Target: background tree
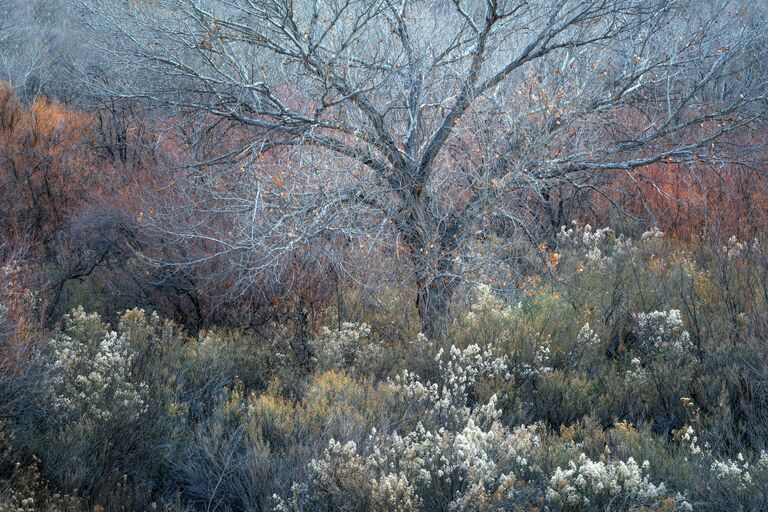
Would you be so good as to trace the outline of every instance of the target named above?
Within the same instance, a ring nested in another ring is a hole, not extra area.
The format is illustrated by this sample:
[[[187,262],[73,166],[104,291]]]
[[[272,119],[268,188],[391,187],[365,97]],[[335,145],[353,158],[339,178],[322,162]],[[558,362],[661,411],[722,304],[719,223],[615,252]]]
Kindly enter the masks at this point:
[[[73,77],[62,72],[66,65],[74,56],[77,38],[70,25],[70,9],[66,2],[49,2],[42,0],[5,0],[0,8],[4,18],[0,25],[0,32],[5,25],[5,37],[0,34],[0,80],[10,83],[25,103],[30,104],[40,95],[50,95],[54,90],[62,95],[67,90],[75,90]]]
[[[408,258],[423,331],[435,336],[457,285],[483,269],[485,262],[477,246],[490,235],[504,240],[537,239],[534,205],[564,183],[579,188],[596,186],[601,177],[622,172],[631,178],[644,166],[702,162],[715,165],[752,158],[747,137],[735,142],[734,134],[755,129],[766,111],[766,15],[763,3],[653,0],[487,0],[483,2],[408,0],[356,0],[295,2],[288,0],[168,0],[150,4],[88,0],[82,5],[91,28],[122,80],[106,89],[109,95],[147,99],[180,112],[204,114],[209,130],[222,125],[241,126],[238,135],[205,162],[193,161],[176,197],[190,198],[160,207],[152,222],[164,233],[180,240],[205,240],[212,249],[187,263],[224,258],[238,277],[232,281],[237,294],[268,272],[284,280],[287,261],[297,257],[306,262],[328,259],[347,272],[339,241],[364,249],[377,246]]]

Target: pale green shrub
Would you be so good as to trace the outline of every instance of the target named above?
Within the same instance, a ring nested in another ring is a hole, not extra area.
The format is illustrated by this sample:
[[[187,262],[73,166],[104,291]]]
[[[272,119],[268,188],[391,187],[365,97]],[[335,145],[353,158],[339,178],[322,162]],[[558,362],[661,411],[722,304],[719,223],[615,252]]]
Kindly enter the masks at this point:
[[[319,370],[323,371],[332,370],[338,371],[345,370],[357,376],[375,374],[387,366],[384,360],[388,355],[383,343],[379,340],[372,336],[370,326],[366,324],[342,323],[338,329],[330,329],[324,326],[311,343],[315,359]]]

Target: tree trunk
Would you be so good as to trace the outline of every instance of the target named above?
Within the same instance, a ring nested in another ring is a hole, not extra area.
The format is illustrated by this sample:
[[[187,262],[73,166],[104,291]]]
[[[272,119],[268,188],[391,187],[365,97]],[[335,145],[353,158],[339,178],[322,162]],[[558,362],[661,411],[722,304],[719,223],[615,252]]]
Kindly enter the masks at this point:
[[[296,321],[296,332],[290,343],[294,356],[295,360],[300,368],[308,373],[311,373],[312,359],[312,352],[310,344],[310,339],[312,335],[312,328],[308,310],[304,298],[300,297],[297,305],[295,321]]]
[[[439,267],[443,272],[418,279],[418,294],[416,303],[420,321],[420,331],[430,339],[441,339],[446,333],[448,325],[448,311],[453,294],[458,284],[458,279],[449,273],[450,263],[442,257]]]

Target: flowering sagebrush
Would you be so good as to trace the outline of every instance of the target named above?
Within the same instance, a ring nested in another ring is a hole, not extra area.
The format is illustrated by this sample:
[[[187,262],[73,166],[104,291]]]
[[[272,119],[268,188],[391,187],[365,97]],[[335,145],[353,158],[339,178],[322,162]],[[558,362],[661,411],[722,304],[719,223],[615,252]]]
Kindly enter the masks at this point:
[[[642,233],[640,239],[642,242],[646,242],[659,240],[664,237],[664,233],[655,226]]]
[[[694,429],[689,425],[683,432],[681,438],[684,443],[688,445],[690,452],[694,455],[698,455],[702,453],[702,450],[698,443],[698,436],[696,436]]]
[[[609,247],[615,240],[615,234],[613,230],[607,227],[594,230],[589,224],[582,226],[574,220],[571,228],[562,227],[556,238],[559,245],[563,247],[570,247],[575,249],[585,258],[588,265],[596,269],[604,269],[611,260]]]
[[[371,365],[374,360],[381,357],[383,352],[381,344],[372,339],[370,326],[364,323],[360,324],[343,322],[338,330],[332,330],[327,327],[323,327],[318,335],[311,343],[319,368],[323,370],[339,370],[358,367],[365,368]]]
[[[115,415],[129,419],[137,419],[146,409],[145,399],[148,386],[144,382],[135,383],[132,374],[132,366],[135,355],[127,344],[125,335],[119,335],[115,331],[105,332],[99,341],[90,337],[99,332],[89,332],[88,327],[100,322],[98,315],[86,315],[82,308],[77,308],[67,318],[67,332],[59,334],[51,340],[52,360],[49,365],[49,396],[54,410],[67,420],[93,419],[99,421],[108,421]]]
[[[599,346],[600,342],[600,339],[596,333],[592,329],[589,323],[585,323],[577,335],[576,341],[577,345],[581,348],[591,348]]]
[[[466,425],[474,410],[468,403],[468,392],[481,380],[495,377],[510,379],[506,356],[495,356],[493,347],[481,348],[477,345],[471,345],[463,350],[453,346],[449,349],[449,357],[447,361],[442,360],[443,352],[441,348],[435,357],[439,365],[439,373],[443,378],[442,384],[421,381],[418,376],[406,370],[397,375],[393,383],[409,399],[421,401],[438,424],[450,426]]]
[[[483,283],[477,286],[477,288],[474,300],[470,306],[470,310],[464,318],[470,324],[496,322],[506,323],[514,320],[516,312],[522,307],[522,303],[514,306],[507,304],[497,296],[489,285]]]
[[[682,352],[690,351],[692,347],[689,333],[684,329],[684,325],[680,311],[675,309],[665,311],[656,311],[648,313],[641,313],[634,315],[638,325],[638,334],[641,341],[646,349],[659,349],[663,346],[667,346]]]
[[[735,488],[745,488],[753,485],[753,480],[749,470],[749,463],[745,461],[743,456],[740,452],[735,460],[730,459],[720,460],[714,460],[711,464],[710,468],[718,480],[724,480],[731,484]]]
[[[551,365],[551,338],[547,337],[540,340],[534,340],[532,350],[528,354],[519,352],[515,354],[518,361],[511,365],[510,372],[517,379],[524,379],[550,373],[554,370]]]
[[[417,495],[414,487],[404,476],[393,473],[388,473],[373,482],[371,493],[372,507],[372,512],[416,512],[420,506],[420,501]]]
[[[484,378],[510,378],[504,357],[496,356],[492,347],[481,348],[474,344],[462,350],[452,346],[445,361],[441,349],[436,356],[440,369],[441,382],[423,382],[413,373],[405,371],[389,383],[405,400],[423,407],[423,418],[410,431],[385,433],[372,432],[364,449],[353,442],[343,443],[331,440],[322,457],[309,464],[312,474],[309,488],[300,492],[303,498],[278,498],[278,510],[294,510],[301,503],[307,505],[318,499],[318,491],[326,500],[334,500],[333,496],[348,495],[347,505],[364,503],[369,510],[417,510],[422,504],[427,510],[444,501],[452,509],[459,510],[482,495],[490,500],[505,499],[514,492],[515,479],[529,477],[536,471],[530,456],[540,445],[539,426],[521,427],[511,430],[501,424],[495,394],[484,402],[474,402],[468,399],[472,388]],[[370,480],[363,482],[358,475],[370,475]]]
[[[588,507],[600,510],[618,496],[639,504],[651,504],[666,495],[664,483],[653,485],[645,473],[649,464],[647,460],[640,466],[632,457],[626,461],[593,461],[582,453],[576,461],[570,461],[567,469],[557,468],[551,478],[546,493],[547,501],[565,508],[571,508],[578,510]]]
[[[724,252],[728,260],[733,260],[742,257],[749,249],[749,243],[746,241],[739,241],[735,236],[731,236],[722,248],[723,254]],[[757,239],[755,239],[754,246],[758,245]]]

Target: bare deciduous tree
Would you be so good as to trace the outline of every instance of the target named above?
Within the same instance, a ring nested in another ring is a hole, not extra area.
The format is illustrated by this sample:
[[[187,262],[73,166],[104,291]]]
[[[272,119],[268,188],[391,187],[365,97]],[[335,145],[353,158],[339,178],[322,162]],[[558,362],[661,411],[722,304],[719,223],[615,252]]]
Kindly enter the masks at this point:
[[[40,95],[50,93],[54,83],[60,88],[64,62],[73,50],[73,39],[68,31],[69,10],[65,2],[50,2],[39,0],[3,0],[0,4],[0,15],[4,18],[0,22],[0,79],[12,85],[14,89],[29,105]]]
[[[304,0],[168,0],[150,3],[83,0],[88,23],[103,36],[101,46],[123,79],[109,94],[150,100],[179,109],[242,125],[241,137],[186,179],[189,207],[182,216],[167,212],[158,223],[180,239],[203,239],[216,248],[205,258],[227,257],[242,271],[240,283],[247,287],[255,274],[280,268],[287,255],[323,253],[321,240],[342,239],[361,246],[371,239],[410,260],[424,333],[438,335],[442,316],[459,281],[483,269],[474,249],[481,237],[502,223],[524,233],[530,229],[530,204],[564,182],[583,187],[607,173],[627,173],[655,163],[721,164],[750,157],[749,147],[736,144],[730,134],[753,129],[766,111],[766,15],[763,3],[730,1],[654,0]],[[226,161],[230,172],[223,175],[201,172]]]

